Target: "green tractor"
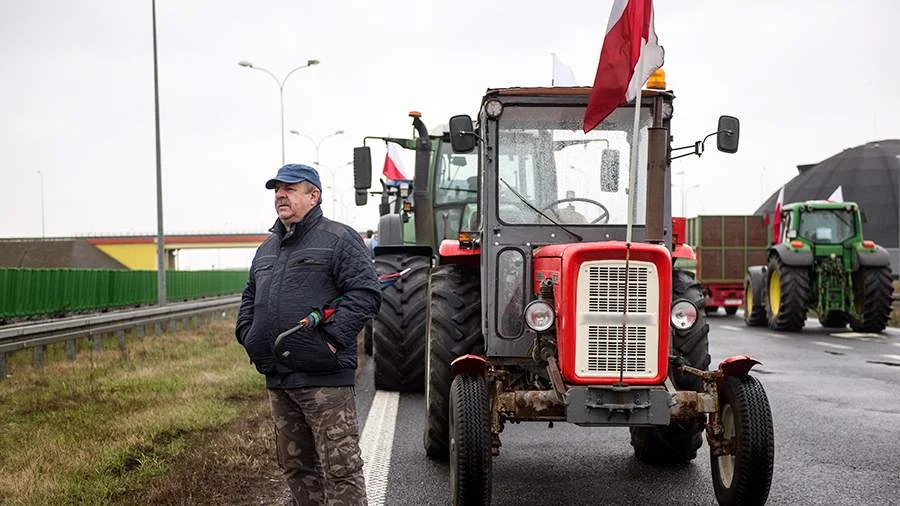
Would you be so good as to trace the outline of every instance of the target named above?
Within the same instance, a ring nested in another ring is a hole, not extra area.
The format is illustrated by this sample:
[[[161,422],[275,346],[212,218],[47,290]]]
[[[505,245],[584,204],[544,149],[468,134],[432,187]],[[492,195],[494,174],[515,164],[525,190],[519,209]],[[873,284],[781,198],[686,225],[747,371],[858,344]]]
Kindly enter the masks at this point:
[[[357,205],[366,205],[369,194],[380,195],[378,233],[378,243],[374,250],[376,269],[379,275],[403,273],[399,281],[384,290],[380,312],[365,330],[365,350],[373,357],[375,387],[380,390],[423,391],[425,383],[427,302],[428,281],[433,258],[441,241],[446,238],[457,240],[460,230],[469,230],[467,225],[474,215],[477,192],[477,153],[455,154],[450,145],[449,134],[430,135],[418,112],[410,112],[414,129],[413,138],[366,136],[361,147],[354,148],[354,185]],[[374,140],[416,152],[413,179],[401,181],[381,180],[382,191],[370,192],[372,173],[371,149],[365,143]]]
[[[768,265],[749,267],[745,280],[744,317],[748,326],[767,326],[775,330],[798,331],[804,327],[808,311],[814,311],[823,327],[842,328],[849,324],[857,332],[882,332],[890,318],[893,291],[889,254],[885,249],[868,240],[863,240],[861,212],[855,202],[808,201],[784,205],[779,216],[781,229],[768,248]]]

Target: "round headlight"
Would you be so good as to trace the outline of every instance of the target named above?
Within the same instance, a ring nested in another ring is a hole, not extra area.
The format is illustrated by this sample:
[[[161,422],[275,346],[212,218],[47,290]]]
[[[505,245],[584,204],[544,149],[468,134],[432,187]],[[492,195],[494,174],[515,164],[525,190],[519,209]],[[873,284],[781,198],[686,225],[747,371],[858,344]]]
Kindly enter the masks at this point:
[[[673,326],[680,330],[685,330],[690,328],[696,323],[698,310],[692,303],[686,300],[679,300],[672,305],[670,319]]]
[[[503,109],[503,105],[500,101],[496,100],[490,100],[485,105],[485,110],[489,118],[494,119],[498,118],[501,114]]]
[[[552,326],[555,320],[555,314],[553,309],[546,301],[538,299],[533,301],[527,305],[524,311],[524,319],[527,326],[531,329],[538,332],[547,330]]]

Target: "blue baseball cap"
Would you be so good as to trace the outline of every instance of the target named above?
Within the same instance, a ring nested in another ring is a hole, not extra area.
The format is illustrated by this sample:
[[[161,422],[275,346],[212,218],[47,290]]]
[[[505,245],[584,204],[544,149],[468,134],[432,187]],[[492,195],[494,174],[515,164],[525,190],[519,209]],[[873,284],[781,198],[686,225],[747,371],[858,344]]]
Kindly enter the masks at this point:
[[[313,168],[309,166],[301,164],[287,164],[280,168],[274,178],[268,180],[264,186],[268,189],[274,189],[276,182],[280,182],[290,184],[307,181],[316,186],[321,191],[321,184],[318,172]]]

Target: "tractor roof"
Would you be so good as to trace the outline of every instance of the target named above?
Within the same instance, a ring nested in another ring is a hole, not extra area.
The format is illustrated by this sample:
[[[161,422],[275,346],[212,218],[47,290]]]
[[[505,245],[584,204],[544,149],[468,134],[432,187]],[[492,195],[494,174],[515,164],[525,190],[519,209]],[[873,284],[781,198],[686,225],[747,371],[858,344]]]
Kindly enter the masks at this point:
[[[829,210],[832,209],[844,209],[849,206],[855,211],[858,207],[855,202],[837,202],[825,200],[809,200],[809,201],[790,203],[783,207],[784,210],[793,210],[798,208],[817,209]]]

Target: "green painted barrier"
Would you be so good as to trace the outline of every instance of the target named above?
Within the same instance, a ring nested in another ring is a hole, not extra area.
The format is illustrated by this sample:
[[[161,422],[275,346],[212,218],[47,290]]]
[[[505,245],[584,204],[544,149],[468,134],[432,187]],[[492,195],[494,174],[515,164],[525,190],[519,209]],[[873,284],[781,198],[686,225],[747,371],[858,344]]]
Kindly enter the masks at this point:
[[[22,269],[0,268],[0,318],[35,316],[53,316],[106,309],[152,304],[157,302],[157,276],[155,271],[103,270],[89,269]],[[241,293],[248,278],[247,271],[167,271],[166,284],[167,300],[177,301]]]

